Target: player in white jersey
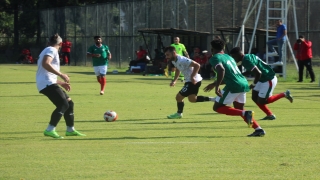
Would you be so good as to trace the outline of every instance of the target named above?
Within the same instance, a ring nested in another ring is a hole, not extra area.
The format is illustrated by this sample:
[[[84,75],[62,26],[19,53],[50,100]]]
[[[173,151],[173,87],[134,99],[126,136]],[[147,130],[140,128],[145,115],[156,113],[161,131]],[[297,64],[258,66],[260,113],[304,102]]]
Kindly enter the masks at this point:
[[[199,89],[201,85],[202,78],[200,74],[198,74],[198,72],[200,68],[200,64],[190,59],[180,55],[178,55],[174,47],[170,46],[165,48],[164,52],[166,57],[176,68],[175,72],[175,76],[171,83],[170,82],[170,87],[171,87],[175,86],[176,82],[179,77],[180,73],[183,73],[185,77],[185,83],[182,89],[176,94],[177,108],[178,108],[177,113],[172,114],[167,116],[167,118],[172,119],[177,119],[182,118],[183,115],[184,101],[183,101],[185,97],[188,97],[188,100],[193,103],[200,102],[208,101],[212,101],[216,100],[213,97],[197,96]]]
[[[86,136],[74,129],[74,104],[70,97],[63,91],[61,87],[62,87],[67,91],[71,91],[70,81],[69,76],[60,72],[60,63],[58,51],[61,47],[62,43],[62,38],[57,34],[54,35],[49,38],[49,46],[43,50],[39,56],[38,63],[38,69],[36,75],[36,82],[38,91],[48,97],[51,102],[56,106],[56,109],[52,112],[51,117],[49,124],[47,128],[44,132],[44,135],[59,139],[64,138],[55,131],[55,128],[63,115],[67,126],[65,136]],[[63,81],[57,79],[58,75]]]

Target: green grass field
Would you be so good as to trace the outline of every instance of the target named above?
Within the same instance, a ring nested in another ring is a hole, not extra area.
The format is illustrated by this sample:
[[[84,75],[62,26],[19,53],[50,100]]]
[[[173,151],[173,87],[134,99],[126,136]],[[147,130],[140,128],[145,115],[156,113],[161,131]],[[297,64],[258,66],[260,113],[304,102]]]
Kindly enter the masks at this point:
[[[29,180],[56,179],[108,179],[112,180],[135,179],[164,179],[168,180],[187,179],[294,179],[320,179],[320,173],[320,137],[319,106],[320,88],[317,83],[309,84],[310,79],[305,79],[304,83],[296,83],[297,73],[293,65],[288,66],[288,76],[285,80],[280,78],[274,93],[279,93],[290,89],[295,99],[292,104],[284,98],[268,106],[278,118],[274,121],[258,121],[267,133],[265,137],[252,138],[245,136],[253,132],[243,121],[240,117],[223,115],[213,112],[212,107],[213,103],[209,102],[192,104],[186,100],[183,119],[175,120],[166,119],[167,115],[176,112],[175,95],[183,85],[180,81],[175,88],[169,88],[169,80],[162,76],[144,76],[140,74],[108,73],[106,92],[104,96],[99,96],[99,86],[93,73],[92,67],[62,67],[62,71],[68,74],[71,79],[72,90],[68,93],[75,103],[75,128],[88,136],[84,137],[65,137],[63,141],[43,136],[43,132],[47,126],[54,107],[46,97],[37,92],[35,81],[36,65],[1,65],[0,96],[0,180],[17,179]],[[256,120],[265,116],[251,100],[251,91],[247,95],[246,109],[254,110]],[[103,114],[108,108],[118,112],[119,120],[110,123],[103,121]],[[63,118],[57,126],[57,132],[63,136],[66,129]],[[201,88],[200,95],[214,96],[214,92],[204,93]],[[320,67],[313,67],[318,78],[320,72]],[[202,84],[202,88],[212,81],[204,80]],[[110,67],[109,72],[115,69]]]

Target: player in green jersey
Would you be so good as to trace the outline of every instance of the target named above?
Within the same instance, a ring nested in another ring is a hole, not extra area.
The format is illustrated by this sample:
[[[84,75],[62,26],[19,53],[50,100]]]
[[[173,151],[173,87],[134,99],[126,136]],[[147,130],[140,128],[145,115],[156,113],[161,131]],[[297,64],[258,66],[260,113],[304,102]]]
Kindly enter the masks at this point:
[[[261,60],[260,58],[253,54],[242,54],[240,47],[234,47],[230,52],[231,56],[235,59],[236,62],[241,64],[247,71],[251,71],[254,75],[254,79],[252,84],[250,85],[250,89],[252,89],[252,99],[262,111],[266,113],[266,117],[265,117],[260,120],[275,120],[276,117],[267,106],[267,104],[272,103],[284,97],[288,99],[292,104],[293,98],[291,95],[289,89],[285,92],[274,95],[272,95],[277,83],[277,78],[274,72],[271,67]]]
[[[189,55],[184,45],[185,44],[180,43],[180,38],[178,37],[174,37],[174,43],[169,46],[171,46],[175,48],[176,49],[176,53],[179,55],[184,56],[190,59]],[[172,80],[173,80],[175,76],[175,72],[176,68],[169,62],[168,66],[168,70],[171,70],[171,74]],[[180,78],[183,83],[184,80],[184,76],[181,72],[180,74]]]
[[[205,93],[215,88],[215,92],[217,95],[213,108],[213,110],[219,113],[234,116],[241,116],[248,125],[256,130],[252,133],[247,136],[264,136],[265,132],[259,125],[253,117],[254,111],[244,111],[244,105],[246,101],[246,94],[250,89],[247,81],[238,68],[234,59],[228,55],[224,53],[224,49],[225,45],[224,41],[220,39],[214,39],[211,43],[213,57],[210,59],[210,63],[215,71],[217,75],[217,79],[214,83],[210,84],[204,88]],[[226,84],[222,91],[219,87],[222,84]],[[233,104],[234,108],[227,105]]]
[[[102,94],[103,96],[106,83],[106,77],[108,65],[108,63],[111,59],[111,54],[109,50],[108,46],[102,44],[102,40],[100,36],[96,36],[94,37],[95,43],[96,44],[90,47],[89,48],[87,52],[87,57],[92,57],[92,61],[94,69],[95,75],[97,76],[97,80],[100,84],[101,89],[100,94],[101,96]]]

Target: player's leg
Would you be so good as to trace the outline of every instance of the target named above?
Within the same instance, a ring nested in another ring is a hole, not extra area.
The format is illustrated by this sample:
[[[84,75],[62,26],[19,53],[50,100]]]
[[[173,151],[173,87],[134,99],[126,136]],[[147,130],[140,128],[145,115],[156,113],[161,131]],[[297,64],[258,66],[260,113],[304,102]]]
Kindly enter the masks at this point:
[[[190,84],[193,84],[190,82],[186,82],[188,83],[185,83],[181,90],[177,93],[176,97],[177,107],[177,113],[172,114],[167,116],[167,118],[172,119],[179,119],[183,117],[184,101],[183,101],[185,97],[187,97],[193,92],[190,89]]]
[[[240,116],[244,115],[244,111],[237,109],[234,108],[229,106],[228,105],[233,103],[235,98],[238,95],[236,94],[230,93],[230,91],[226,91],[222,90],[221,89],[222,97],[217,96],[215,102],[213,106],[213,110],[219,113],[232,116]]]
[[[219,113],[232,116],[246,116],[247,118],[248,123],[251,124],[252,118],[253,117],[249,117],[252,115],[253,111],[246,111],[239,109],[234,108],[227,105],[233,104],[233,103],[239,94],[240,93],[231,93],[230,91],[226,91],[222,90],[221,89],[222,97],[217,96],[213,107],[213,110]],[[243,96],[245,97],[245,92]],[[245,103],[245,99],[244,97],[244,101]]]
[[[233,104],[235,109],[244,110],[244,103],[239,103],[241,102],[234,101]],[[255,119],[254,118],[252,113],[252,126],[250,126],[256,130],[259,129],[261,129],[261,128]],[[245,122],[249,125],[249,123],[247,121],[247,117],[245,116],[241,116]]]
[[[94,68],[96,76],[97,76],[97,79],[100,84],[100,95],[103,95],[104,93],[105,88],[106,84],[106,80],[107,66],[95,66]]]
[[[264,136],[266,134],[265,132],[260,126],[254,118],[253,116],[254,112],[252,111],[246,111],[245,115],[241,116],[246,123],[247,123],[249,127],[252,127],[255,131],[252,133],[247,136],[253,137],[258,136]],[[236,97],[234,102],[233,103],[235,109],[244,110],[245,98],[245,94],[244,96],[241,92],[238,97]],[[250,124],[249,119],[250,118],[251,118],[251,123],[253,124]]]
[[[56,84],[52,84],[39,92],[47,96],[52,103],[56,106],[56,109],[52,112],[49,124],[47,128],[44,132],[45,137],[46,136],[49,136],[55,138],[63,138],[63,137],[58,135],[55,130],[55,128],[59,122],[61,118],[65,112],[69,107],[69,105],[67,100],[65,97],[64,91]]]
[[[167,116],[168,119],[179,119],[183,117],[184,101],[182,100],[186,97],[184,96],[178,92],[176,96],[177,108],[177,112]]]
[[[101,87],[103,86],[102,83],[103,85],[103,80],[101,75],[100,72],[100,66],[94,66],[93,69],[94,67],[94,72],[96,76],[97,80],[100,85],[100,95],[103,95],[105,93],[101,91]]]
[[[67,95],[65,91],[63,91],[65,98],[66,100],[67,98],[68,105],[69,105],[67,110],[64,113],[64,117],[67,129],[65,135],[68,136],[86,136],[86,135],[81,133],[74,128],[74,104],[71,98]]]
[[[195,84],[190,83],[190,88],[187,89],[191,92],[187,93],[189,94],[188,98],[189,102],[193,103],[200,102],[213,101],[214,103],[215,99],[214,97],[202,96],[197,96],[199,89],[201,85],[201,81],[198,82],[198,83],[194,85]]]
[[[274,102],[282,98],[284,98],[288,99],[292,104],[293,100],[293,96],[292,96],[290,91],[288,90],[285,91],[285,92],[274,95],[272,95],[272,93],[277,83],[277,78],[275,75],[274,78],[270,81],[268,82],[271,83],[268,87],[270,88],[268,89],[266,88],[261,90],[260,92],[259,90],[259,97],[263,97],[263,95],[267,94],[267,90],[268,91],[272,92],[268,94],[270,95],[267,99],[267,104],[273,103]],[[264,89],[264,94],[260,95],[261,92],[262,94]]]
[[[258,82],[252,91],[252,99],[257,105],[266,115],[267,116],[261,119],[262,120],[273,120],[277,118],[275,116],[267,106],[268,102],[267,99],[271,96],[274,89],[276,85],[276,81],[272,82],[273,81],[269,81],[262,83],[263,82]]]

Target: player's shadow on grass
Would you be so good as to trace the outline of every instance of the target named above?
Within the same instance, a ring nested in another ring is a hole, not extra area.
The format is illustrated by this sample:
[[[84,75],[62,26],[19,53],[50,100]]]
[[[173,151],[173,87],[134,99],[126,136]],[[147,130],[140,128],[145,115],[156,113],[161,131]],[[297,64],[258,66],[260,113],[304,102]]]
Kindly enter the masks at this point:
[[[21,85],[26,84],[35,84],[35,82],[0,82],[0,84],[17,84]]]
[[[234,138],[239,137],[237,138],[241,138],[244,136],[229,136],[225,135],[227,136],[168,136],[150,137],[137,137],[129,136],[113,138],[107,138],[109,137],[101,138],[80,138],[64,139],[63,140],[77,141],[88,140],[117,140],[115,141],[124,140],[144,140],[163,139],[172,139],[191,138],[201,138],[199,139],[208,138]],[[143,144],[148,143],[153,144],[172,143],[172,144],[177,143],[177,144],[184,143],[200,143],[198,142],[184,142],[185,140],[181,142],[177,141],[173,142],[142,142],[144,141],[138,142],[140,141],[132,142],[127,142],[125,143],[134,144],[139,144],[139,143]],[[205,142],[199,142],[202,143],[207,143]]]
[[[303,93],[303,91],[312,90],[319,90],[319,86],[314,84],[308,83],[310,84],[305,83],[304,85],[302,84],[301,83],[301,87],[293,86],[287,88],[291,91],[291,92],[294,96],[294,90],[301,90]],[[308,86],[305,86],[306,85]],[[313,86],[314,85],[316,86]]]
[[[44,96],[40,94],[36,94],[34,95],[12,95],[4,96],[0,96],[1,97],[9,97],[14,98],[27,97],[31,97],[40,96]]]
[[[133,79],[142,80],[163,80],[161,81],[165,80],[169,80],[166,78],[151,78],[147,77],[149,78],[135,78]],[[162,77],[161,75],[160,77]]]
[[[70,71],[72,72],[68,72],[68,74],[80,74],[87,75],[91,75],[95,76],[94,72],[93,71],[91,72],[78,72]],[[108,72],[107,74],[108,76],[111,75],[132,75],[130,74],[126,74],[125,72],[111,73]]]
[[[212,123],[218,123],[233,122],[240,121],[238,120],[210,120],[203,121],[199,120],[189,121],[184,121],[174,120],[170,119],[169,121],[153,122],[137,122],[132,124],[195,124]]]
[[[300,127],[318,127],[316,128],[320,127],[320,124],[301,124],[289,125],[285,124],[287,125],[268,125],[268,128],[284,128],[295,127],[299,126]]]
[[[153,121],[158,120],[162,120],[158,118],[154,118],[152,119],[125,119],[117,120],[117,122],[125,122],[140,121],[148,121],[153,120],[151,121],[155,120]],[[81,123],[94,122],[103,122],[103,123],[107,121],[99,120],[78,120],[75,122],[79,123],[77,122]]]

